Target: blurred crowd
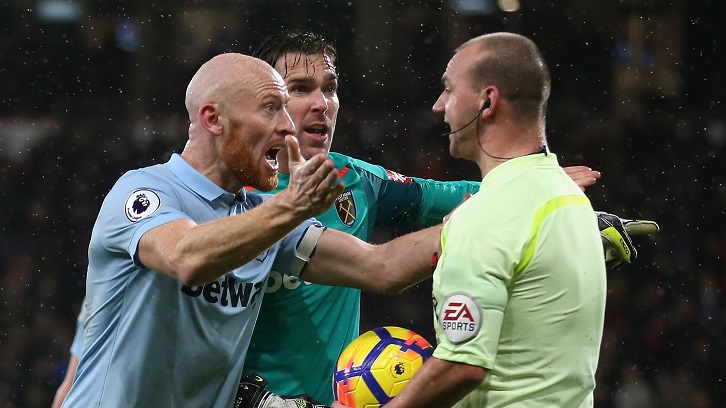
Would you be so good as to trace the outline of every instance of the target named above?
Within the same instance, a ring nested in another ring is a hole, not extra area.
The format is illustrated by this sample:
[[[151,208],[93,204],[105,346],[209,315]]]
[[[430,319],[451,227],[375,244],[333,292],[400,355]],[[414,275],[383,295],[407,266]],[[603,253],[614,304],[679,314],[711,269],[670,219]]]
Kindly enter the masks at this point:
[[[719,101],[692,103],[663,94],[640,93],[629,96],[627,108],[601,101],[611,84],[595,80],[584,87],[583,78],[611,76],[603,67],[575,76],[578,65],[572,52],[544,47],[553,72],[554,90],[547,123],[550,147],[564,165],[587,165],[603,172],[602,180],[586,191],[595,208],[627,217],[656,220],[662,228],[656,236],[636,238],[638,261],[609,273],[606,322],[598,373],[595,406],[599,408],[719,408],[726,397],[726,296],[726,232],[726,164],[726,117]],[[133,43],[125,50],[96,41],[106,33],[112,45],[115,28],[97,24],[85,47],[67,43],[64,32],[43,34],[57,37],[51,46],[28,34],[33,27],[0,37],[0,71],[6,79],[0,82],[0,360],[0,407],[48,407],[63,376],[83,294],[90,232],[102,200],[116,179],[126,170],[164,161],[184,146],[187,125],[180,90],[190,77],[188,60],[166,75],[178,84],[167,96],[174,105],[156,99],[158,111],[129,110],[131,103],[119,104],[119,96],[130,91],[123,65],[128,63]],[[341,110],[332,150],[373,162],[407,175],[446,180],[479,178],[475,165],[450,158],[443,122],[429,111],[440,86],[436,72],[442,71],[450,49],[427,61],[421,47],[400,48],[412,73],[400,87],[418,92],[375,91],[378,87],[345,73],[357,67],[351,50],[342,50]],[[430,282],[424,282],[399,296],[364,294],[362,330],[387,324],[414,328],[433,343]],[[442,38],[423,35],[412,36],[410,41],[446,49]],[[140,74],[136,86],[155,96],[153,82]],[[381,228],[374,239],[384,240],[408,231]],[[8,14],[0,13],[0,29],[14,26]],[[383,95],[388,99],[368,103],[360,99]],[[708,92],[709,83],[688,88]],[[598,65],[581,54],[582,64]],[[76,64],[56,73],[53,67]]]

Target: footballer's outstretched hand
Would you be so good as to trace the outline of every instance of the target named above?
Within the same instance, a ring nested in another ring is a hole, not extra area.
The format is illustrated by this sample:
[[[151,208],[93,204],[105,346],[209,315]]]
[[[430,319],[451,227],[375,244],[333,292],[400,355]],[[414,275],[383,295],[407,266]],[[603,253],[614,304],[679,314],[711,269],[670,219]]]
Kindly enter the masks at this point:
[[[568,167],[564,167],[563,169],[568,176],[579,186],[581,190],[585,191],[585,188],[589,186],[594,185],[601,176],[600,172],[585,166],[570,166]]]
[[[291,209],[303,212],[307,218],[322,214],[332,206],[337,198],[344,190],[345,184],[338,180],[338,172],[333,163],[325,154],[320,153],[307,160],[301,154],[298,140],[294,136],[288,135],[285,139],[287,146],[288,161],[290,180],[287,188],[276,195],[288,201]]]
[[[311,396],[307,394],[303,394],[295,396],[279,396],[265,390],[268,382],[267,380],[258,375],[254,374],[243,375],[241,379],[235,401],[234,408],[331,408],[321,404]]]
[[[618,268],[626,263],[632,263],[637,257],[637,251],[632,241],[631,236],[646,235],[653,235],[659,231],[659,227],[656,222],[647,220],[637,220],[623,219],[615,215],[603,212],[596,212],[598,221],[598,226],[600,231],[603,244],[606,264],[607,269],[610,270]]]

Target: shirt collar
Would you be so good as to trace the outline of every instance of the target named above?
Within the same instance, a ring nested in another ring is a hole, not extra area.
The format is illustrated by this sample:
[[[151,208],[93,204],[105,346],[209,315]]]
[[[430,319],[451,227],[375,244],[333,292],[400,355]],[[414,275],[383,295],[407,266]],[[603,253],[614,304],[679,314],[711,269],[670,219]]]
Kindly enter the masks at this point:
[[[512,171],[527,167],[550,166],[559,166],[556,154],[549,152],[547,153],[542,153],[526,155],[510,159],[494,168],[485,175],[481,183],[483,187],[491,184],[496,181],[499,177]]]
[[[170,159],[165,165],[183,184],[209,202],[220,199],[225,203],[229,205],[235,200],[236,195],[226,191],[214,183],[205,176],[199,172],[188,163],[178,154],[174,153]],[[243,188],[239,193],[243,201],[246,196]]]

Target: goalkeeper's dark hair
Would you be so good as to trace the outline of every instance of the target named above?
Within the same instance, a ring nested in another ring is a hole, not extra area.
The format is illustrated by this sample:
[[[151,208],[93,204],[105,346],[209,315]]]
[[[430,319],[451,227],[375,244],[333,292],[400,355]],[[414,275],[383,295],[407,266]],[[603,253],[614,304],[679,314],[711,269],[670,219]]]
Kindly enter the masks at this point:
[[[297,54],[295,61],[290,61],[293,65],[300,61],[303,57],[310,55],[315,55],[321,53],[327,57],[329,67],[337,74],[338,55],[335,46],[322,35],[310,31],[296,30],[286,30],[270,36],[261,43],[253,53],[252,56],[263,60],[269,64],[274,66],[278,59],[289,53],[293,53]],[[283,78],[287,75],[288,60],[285,60],[285,72]]]

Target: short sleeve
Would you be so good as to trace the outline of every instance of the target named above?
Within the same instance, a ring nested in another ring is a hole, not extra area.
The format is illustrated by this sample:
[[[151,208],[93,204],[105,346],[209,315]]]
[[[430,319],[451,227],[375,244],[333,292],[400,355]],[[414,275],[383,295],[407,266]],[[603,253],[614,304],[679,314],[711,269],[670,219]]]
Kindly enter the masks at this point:
[[[70,348],[70,354],[80,359],[83,350],[84,330],[84,323],[87,316],[85,304],[85,298],[77,318],[76,325],[76,329],[73,341]]]
[[[509,296],[508,290],[514,268],[520,254],[517,249],[523,247],[522,222],[499,208],[494,199],[487,199],[485,194],[479,193],[460,206],[445,225],[442,231],[442,253],[434,278],[434,294],[437,304],[435,316],[438,346],[434,354],[438,358],[491,368],[497,355],[498,344]]]
[[[138,243],[144,233],[156,227],[178,219],[190,217],[182,211],[182,206],[179,199],[173,192],[173,188],[165,181],[142,171],[131,171],[122,176],[108,194],[101,209],[94,233],[93,241],[97,240],[104,247],[113,252],[125,252],[129,254],[137,266],[141,266],[137,259]]]

